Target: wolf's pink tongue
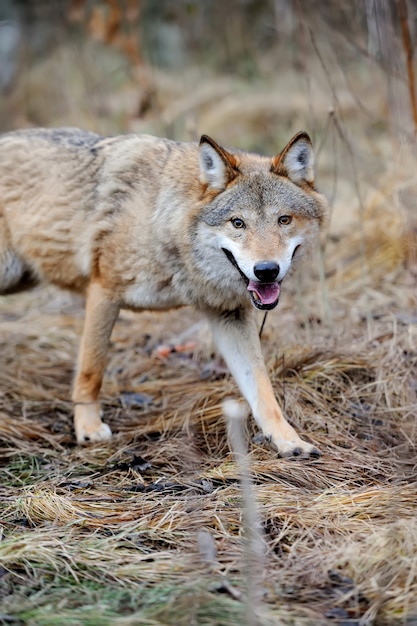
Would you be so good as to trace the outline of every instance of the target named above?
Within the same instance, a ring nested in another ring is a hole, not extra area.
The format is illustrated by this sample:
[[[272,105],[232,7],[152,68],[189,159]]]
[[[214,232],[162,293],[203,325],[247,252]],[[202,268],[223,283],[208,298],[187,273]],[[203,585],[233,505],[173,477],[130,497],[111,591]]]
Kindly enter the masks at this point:
[[[247,288],[248,290],[256,293],[259,299],[262,304],[273,304],[278,298],[280,291],[280,285],[277,283],[267,283],[263,284],[250,280]]]

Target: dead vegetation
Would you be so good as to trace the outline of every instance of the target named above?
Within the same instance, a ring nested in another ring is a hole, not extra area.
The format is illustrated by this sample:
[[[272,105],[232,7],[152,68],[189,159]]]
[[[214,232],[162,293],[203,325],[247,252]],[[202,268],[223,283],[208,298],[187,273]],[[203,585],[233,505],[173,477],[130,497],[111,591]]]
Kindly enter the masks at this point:
[[[111,443],[83,448],[76,447],[71,422],[70,388],[83,315],[81,301],[49,288],[0,300],[0,497],[2,534],[0,544],[0,623],[36,626],[75,625],[287,625],[350,624],[361,625],[417,624],[417,526],[416,493],[417,333],[415,160],[407,145],[396,152],[390,113],[381,90],[387,75],[369,58],[346,48],[346,35],[324,29],[315,33],[322,59],[310,48],[292,65],[275,68],[274,47],[258,57],[256,83],[226,74],[195,83],[196,69],[190,65],[181,74],[142,62],[138,72],[146,71],[149,108],[138,114],[137,101],[144,102],[140,78],[118,71],[105,83],[106,62],[117,68],[117,53],[102,45],[103,57],[95,66],[87,52],[94,44],[86,40],[78,50],[68,41],[35,63],[36,78],[24,72],[3,106],[13,125],[31,125],[34,117],[21,96],[35,90],[31,105],[45,124],[78,124],[102,131],[143,130],[187,139],[201,130],[229,144],[269,151],[277,148],[300,126],[310,125],[317,138],[319,185],[333,200],[334,211],[323,253],[288,282],[278,310],[268,317],[262,342],[274,387],[291,421],[323,452],[319,460],[300,462],[278,459],[249,419],[247,426],[249,485],[229,446],[221,402],[238,394],[230,377],[210,369],[213,357],[210,341],[196,314],[188,310],[157,315],[123,313],[115,327],[103,394],[104,417],[116,434]],[[45,66],[67,76],[61,104],[52,103],[45,121]],[[162,355],[157,347],[177,340],[189,341],[190,350]],[[247,520],[258,520],[262,549],[254,548]],[[87,89],[86,80],[94,70],[97,83]],[[72,59],[85,59],[82,71]],[[363,108],[373,105],[372,117]]]

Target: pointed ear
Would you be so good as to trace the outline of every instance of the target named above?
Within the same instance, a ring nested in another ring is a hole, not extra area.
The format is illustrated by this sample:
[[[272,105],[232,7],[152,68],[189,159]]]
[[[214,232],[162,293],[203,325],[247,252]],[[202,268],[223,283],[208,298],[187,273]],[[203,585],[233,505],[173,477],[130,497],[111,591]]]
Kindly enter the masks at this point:
[[[303,183],[307,183],[314,186],[314,156],[311,139],[306,132],[302,131],[294,136],[280,154],[273,159],[272,164],[272,171],[279,175],[288,177],[293,182],[299,185]]]
[[[204,134],[200,140],[199,150],[200,170],[200,179],[203,184],[207,184],[211,189],[220,191],[224,190],[229,182],[235,178],[238,173],[238,159],[217,144],[214,140]]]

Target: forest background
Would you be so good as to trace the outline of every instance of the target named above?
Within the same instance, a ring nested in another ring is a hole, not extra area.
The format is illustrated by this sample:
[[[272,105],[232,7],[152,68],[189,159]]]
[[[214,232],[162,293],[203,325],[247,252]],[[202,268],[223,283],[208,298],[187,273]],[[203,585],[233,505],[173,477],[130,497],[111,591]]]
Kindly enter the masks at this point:
[[[417,224],[415,47],[417,4],[414,0],[227,0],[61,0],[0,0],[0,131],[37,126],[75,126],[105,134],[140,132],[193,141],[206,132],[223,145],[276,155],[297,130],[307,129],[315,145],[318,186],[332,204],[332,219],[319,251],[287,284],[278,309],[268,316],[261,341],[274,388],[292,423],[323,451],[320,460],[296,462],[282,459],[260,438],[252,421],[247,422],[243,460],[231,449],[221,407],[223,398],[238,395],[230,376],[210,373],[212,346],[205,327],[191,309],[167,313],[122,314],[114,330],[103,395],[104,417],[116,435],[110,443],[77,448],[71,425],[70,389],[83,318],[82,300],[48,287],[0,300],[0,623],[22,625],[218,625],[417,624],[416,414],[417,410]],[[160,349],[166,345],[179,345],[177,350]]]

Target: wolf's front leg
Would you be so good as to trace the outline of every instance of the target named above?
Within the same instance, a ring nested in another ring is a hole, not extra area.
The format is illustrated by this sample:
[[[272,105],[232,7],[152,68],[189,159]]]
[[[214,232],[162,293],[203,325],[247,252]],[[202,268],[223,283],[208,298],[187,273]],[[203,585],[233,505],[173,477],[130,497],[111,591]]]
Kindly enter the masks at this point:
[[[111,430],[101,419],[98,399],[105,367],[108,345],[112,329],[119,311],[119,304],[114,302],[98,282],[90,283],[87,296],[84,328],[79,353],[77,371],[75,379],[72,398],[75,406],[74,413],[74,424],[78,444],[108,440],[111,436]]]
[[[265,436],[271,439],[281,456],[318,457],[319,453],[315,447],[301,439],[291,425],[286,421],[275,397],[262,354],[255,317],[252,311],[239,310],[226,313],[209,315],[215,342],[219,351],[225,360],[243,395],[249,404],[255,419],[260,426]]]

